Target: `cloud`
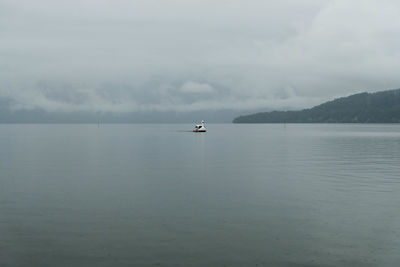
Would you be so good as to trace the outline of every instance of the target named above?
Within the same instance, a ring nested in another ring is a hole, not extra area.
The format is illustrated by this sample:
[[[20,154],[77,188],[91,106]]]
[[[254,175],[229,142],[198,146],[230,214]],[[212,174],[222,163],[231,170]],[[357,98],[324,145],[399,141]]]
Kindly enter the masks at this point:
[[[267,1],[261,0],[213,1],[149,0],[145,1],[109,0],[79,0],[62,1],[40,0],[0,0],[0,96],[12,99],[14,109],[41,109],[70,112],[78,110],[120,112],[167,110],[172,111],[238,109],[290,109],[307,107],[332,98],[362,91],[373,91],[400,87],[400,78],[397,72],[400,66],[400,20],[400,2],[393,0],[298,0]]]
[[[214,88],[208,84],[202,83],[198,83],[190,81],[182,85],[182,86],[180,89],[181,92],[185,93],[204,94],[212,93],[214,92]]]

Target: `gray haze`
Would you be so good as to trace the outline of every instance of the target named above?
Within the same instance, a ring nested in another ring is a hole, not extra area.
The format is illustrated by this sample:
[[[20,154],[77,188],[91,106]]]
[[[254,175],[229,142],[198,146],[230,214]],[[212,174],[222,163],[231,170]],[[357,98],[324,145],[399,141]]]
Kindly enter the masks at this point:
[[[117,0],[70,0],[66,1],[44,0],[0,0],[0,97],[12,111],[40,109],[53,112],[94,112],[150,114],[156,112],[244,112],[252,110],[291,109],[308,107],[336,97],[363,91],[376,91],[400,87],[400,2],[396,0],[273,0],[216,0],[151,0],[139,1]]]

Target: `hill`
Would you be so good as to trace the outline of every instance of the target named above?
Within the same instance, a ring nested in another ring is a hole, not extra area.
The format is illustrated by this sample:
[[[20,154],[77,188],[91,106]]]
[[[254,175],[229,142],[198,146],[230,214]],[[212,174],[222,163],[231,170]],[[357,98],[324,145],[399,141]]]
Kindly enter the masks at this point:
[[[242,116],[235,118],[232,123],[400,123],[400,89],[395,90],[391,90],[373,93],[361,93],[336,99],[311,108],[298,111],[279,111],[265,112]]]

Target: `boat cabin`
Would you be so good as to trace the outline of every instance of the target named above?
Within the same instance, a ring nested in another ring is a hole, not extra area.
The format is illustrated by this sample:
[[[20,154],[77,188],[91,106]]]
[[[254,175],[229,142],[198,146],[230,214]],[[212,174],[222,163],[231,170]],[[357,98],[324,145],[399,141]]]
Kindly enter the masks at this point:
[[[204,125],[204,120],[203,120],[201,125],[195,125],[195,130],[194,128],[193,132],[206,132],[206,129]]]

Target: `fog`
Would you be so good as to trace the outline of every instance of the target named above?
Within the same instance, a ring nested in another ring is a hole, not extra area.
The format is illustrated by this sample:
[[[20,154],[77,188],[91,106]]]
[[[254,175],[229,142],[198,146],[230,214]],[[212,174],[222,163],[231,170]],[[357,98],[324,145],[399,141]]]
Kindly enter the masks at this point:
[[[377,91],[400,87],[400,77],[397,72],[400,67],[400,2],[387,0],[372,1],[366,0],[281,0],[277,1],[253,0],[188,1],[180,0],[154,0],[138,1],[116,0],[73,0],[65,1],[43,0],[0,0],[0,98],[8,99],[12,110],[26,110],[39,109],[51,112],[109,112],[113,113],[192,112],[200,111],[215,112],[230,110],[244,112],[252,110],[293,109],[309,107],[337,97],[365,91]]]

